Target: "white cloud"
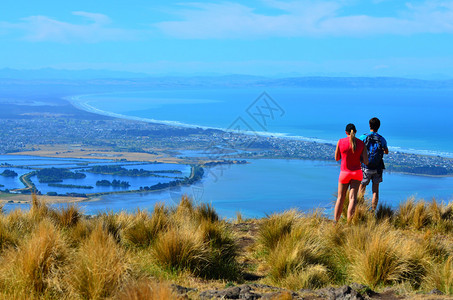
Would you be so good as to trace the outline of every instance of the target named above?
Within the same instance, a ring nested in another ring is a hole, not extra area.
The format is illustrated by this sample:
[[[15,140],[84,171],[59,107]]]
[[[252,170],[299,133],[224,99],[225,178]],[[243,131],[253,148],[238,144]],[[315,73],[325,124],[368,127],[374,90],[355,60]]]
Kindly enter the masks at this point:
[[[109,17],[105,15],[97,13],[92,13],[80,11],[72,12],[73,15],[79,16],[87,20],[86,24],[75,24],[61,21],[44,16],[32,16],[21,19],[21,22],[15,23],[10,23],[4,22],[0,23],[0,27],[16,33],[26,40],[36,42],[58,42],[63,43],[84,42],[93,43],[105,41],[127,40],[132,39],[136,36],[135,32],[108,26],[111,22]]]
[[[348,5],[353,5],[348,1],[316,1],[312,0],[292,1],[263,0],[264,8],[273,13],[258,13],[256,9],[242,4],[232,2],[214,3],[200,3],[180,4],[180,8],[175,13],[181,20],[167,21],[154,24],[159,30],[168,35],[180,38],[194,39],[221,38],[245,38],[278,37],[329,36],[360,36],[382,34],[404,35],[424,33],[453,33],[453,1],[427,1],[419,5],[407,4],[404,11],[390,11],[388,16],[377,17],[365,14],[347,15]]]

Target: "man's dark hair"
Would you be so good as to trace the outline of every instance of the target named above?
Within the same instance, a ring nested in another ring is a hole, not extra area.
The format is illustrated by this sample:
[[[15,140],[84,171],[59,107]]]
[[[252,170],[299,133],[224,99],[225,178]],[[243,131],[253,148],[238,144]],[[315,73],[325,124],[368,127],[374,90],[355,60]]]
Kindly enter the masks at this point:
[[[369,120],[370,129],[376,132],[377,132],[380,127],[380,120],[377,118],[375,117]]]

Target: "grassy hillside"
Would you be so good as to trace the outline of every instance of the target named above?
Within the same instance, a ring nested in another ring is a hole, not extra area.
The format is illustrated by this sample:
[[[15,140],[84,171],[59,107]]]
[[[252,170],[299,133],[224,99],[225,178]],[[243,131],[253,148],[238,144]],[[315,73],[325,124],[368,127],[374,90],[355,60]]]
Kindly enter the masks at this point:
[[[336,224],[319,213],[306,214],[293,210],[256,220],[243,220],[239,214],[236,221],[221,220],[210,205],[202,204],[196,205],[185,196],[176,207],[156,206],[153,212],[139,211],[133,214],[121,213],[105,213],[92,218],[85,217],[77,207],[72,205],[59,209],[51,209],[34,196],[32,208],[28,211],[17,210],[0,216],[0,299],[175,299],[184,297],[194,299],[209,295],[204,291],[238,286],[245,283],[255,283],[254,288],[276,292],[275,297],[289,299],[303,295],[308,299],[323,299],[317,291],[324,287],[360,284],[361,292],[373,298],[371,291],[391,293],[393,298],[400,294],[404,297],[424,299],[425,293],[437,289],[446,296],[429,296],[444,299],[453,296],[453,203],[441,204],[410,199],[394,211],[381,205],[374,216],[370,211],[367,202],[362,200],[358,206],[353,222]],[[299,292],[292,295],[288,290]]]

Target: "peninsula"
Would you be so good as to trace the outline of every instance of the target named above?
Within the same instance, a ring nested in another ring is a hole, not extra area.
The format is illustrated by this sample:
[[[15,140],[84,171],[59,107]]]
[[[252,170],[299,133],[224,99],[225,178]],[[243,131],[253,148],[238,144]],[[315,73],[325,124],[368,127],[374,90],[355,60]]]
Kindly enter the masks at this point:
[[[248,85],[255,86],[310,86],[323,87],[330,84],[336,87],[370,87],[383,85],[388,88],[399,87],[451,88],[452,81],[431,82],[405,79],[335,78],[322,78],[310,77],[304,78],[268,79],[259,77],[231,76],[219,78],[194,78],[190,80],[178,78],[116,80],[83,80],[79,81],[67,80],[1,80],[0,90],[4,96],[0,101],[0,137],[2,141],[0,145],[0,153],[62,158],[104,159],[125,162],[171,163],[210,167],[218,164],[247,163],[248,159],[268,158],[273,159],[297,159],[329,161],[333,162],[334,145],[298,139],[254,134],[227,130],[174,126],[133,120],[121,119],[80,110],[65,99],[68,95],[117,91],[129,92],[138,88],[145,89],[172,86],[176,88],[195,87],[232,87]],[[453,159],[444,157],[420,155],[400,152],[391,152],[385,159],[387,171],[427,176],[453,176]],[[126,170],[120,167],[111,168],[99,167],[90,170],[87,166],[86,171],[101,174],[148,177],[170,178],[170,182],[186,181],[175,171],[169,170],[157,173],[138,169]],[[63,188],[90,188],[95,184],[57,184],[54,179],[53,186]],[[142,186],[139,191],[145,191],[169,187],[172,183],[161,183],[157,185]],[[30,179],[33,174],[21,175],[21,179],[29,190],[35,188]],[[6,169],[12,167],[2,163],[1,168]]]

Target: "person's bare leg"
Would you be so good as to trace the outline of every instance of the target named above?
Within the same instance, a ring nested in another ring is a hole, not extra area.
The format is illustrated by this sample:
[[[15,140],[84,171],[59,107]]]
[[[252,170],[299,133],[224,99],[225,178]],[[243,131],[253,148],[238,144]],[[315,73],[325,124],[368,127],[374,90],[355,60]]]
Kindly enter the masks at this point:
[[[342,213],[344,198],[345,200],[346,193],[348,189],[349,184],[343,184],[339,182],[338,185],[338,195],[335,207],[334,216],[336,223],[340,218]]]
[[[357,201],[357,194],[359,189],[360,183],[360,181],[356,180],[352,180],[350,183],[349,202],[347,218],[348,222],[350,222],[351,221],[354,214]]]
[[[366,190],[366,185],[360,184],[358,195],[359,199],[361,197],[364,197]]]
[[[373,211],[376,210],[378,204],[379,198],[379,183],[374,183],[373,181],[372,188],[372,194],[373,192],[372,201],[372,207]]]

